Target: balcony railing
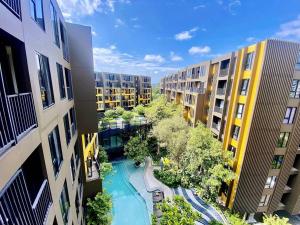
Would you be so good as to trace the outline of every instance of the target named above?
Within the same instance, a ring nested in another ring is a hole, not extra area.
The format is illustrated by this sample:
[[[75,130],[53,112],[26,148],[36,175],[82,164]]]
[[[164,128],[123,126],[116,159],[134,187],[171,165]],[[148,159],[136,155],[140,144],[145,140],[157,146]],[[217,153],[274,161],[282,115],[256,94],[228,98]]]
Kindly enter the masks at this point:
[[[12,145],[17,143],[21,138],[31,130],[37,126],[37,122],[36,117],[32,95],[32,93],[21,93],[23,94],[9,95],[4,98],[0,98],[0,153]]]
[[[222,77],[227,76],[229,73],[229,68],[224,68],[226,69],[221,69],[220,72],[219,76]]]
[[[217,129],[215,130],[220,131],[220,124],[216,123],[213,122],[212,124],[212,128]]]
[[[24,224],[41,225],[45,224],[47,217],[48,211],[52,204],[52,199],[48,181],[46,180],[43,182],[33,204],[31,204],[29,193],[22,170],[19,170],[8,183],[3,189],[0,194],[0,225],[17,224]]]
[[[47,216],[48,211],[52,203],[51,191],[50,190],[49,185],[47,180],[44,180],[35,200],[32,206],[32,208],[35,214],[38,224],[45,224]]]
[[[225,95],[225,88],[217,88],[217,95]]]
[[[215,112],[220,113],[222,114],[223,110],[223,108],[216,106],[215,105],[214,110]]]
[[[21,19],[21,9],[20,0],[0,0],[3,4],[4,5],[15,15],[19,18]]]

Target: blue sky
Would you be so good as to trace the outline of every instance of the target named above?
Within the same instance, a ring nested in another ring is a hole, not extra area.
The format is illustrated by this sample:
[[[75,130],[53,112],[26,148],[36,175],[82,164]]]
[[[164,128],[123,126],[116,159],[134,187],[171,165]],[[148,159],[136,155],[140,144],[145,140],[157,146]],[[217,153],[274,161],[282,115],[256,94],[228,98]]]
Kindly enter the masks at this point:
[[[300,41],[300,0],[172,0],[57,0],[67,21],[91,26],[93,34],[93,46],[95,70],[100,71],[114,72],[151,75],[153,83],[157,83],[162,76],[170,73],[191,64],[210,59],[266,38],[275,38]]]

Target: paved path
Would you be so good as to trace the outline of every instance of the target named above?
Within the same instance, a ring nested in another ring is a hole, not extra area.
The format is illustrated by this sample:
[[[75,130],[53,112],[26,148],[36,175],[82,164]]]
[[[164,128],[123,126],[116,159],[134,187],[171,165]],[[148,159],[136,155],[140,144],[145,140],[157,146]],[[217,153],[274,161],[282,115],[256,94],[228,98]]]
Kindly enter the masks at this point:
[[[192,205],[193,208],[201,214],[202,218],[199,222],[204,225],[208,225],[210,221],[214,220],[218,220],[218,221],[223,223],[226,224],[226,223],[221,215],[211,206],[207,204],[192,191],[193,190],[182,188],[183,187],[174,188],[175,194],[183,196],[186,200],[188,202]]]
[[[146,188],[148,192],[152,192],[156,190],[160,190],[164,192],[164,196],[167,197],[171,198],[174,194],[172,190],[172,189],[165,185],[154,177],[153,172],[153,167],[151,158],[147,157],[145,161],[145,169],[144,178],[146,186]]]

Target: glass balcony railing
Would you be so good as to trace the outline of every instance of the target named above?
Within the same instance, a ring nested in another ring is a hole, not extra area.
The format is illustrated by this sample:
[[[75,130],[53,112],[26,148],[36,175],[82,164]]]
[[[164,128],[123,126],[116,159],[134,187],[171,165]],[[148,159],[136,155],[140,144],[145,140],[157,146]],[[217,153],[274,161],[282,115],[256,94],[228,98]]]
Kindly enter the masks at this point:
[[[217,88],[217,95],[225,95],[225,88]]]
[[[229,68],[224,68],[226,69],[221,69],[220,72],[219,76],[222,77],[227,76],[229,73]]]

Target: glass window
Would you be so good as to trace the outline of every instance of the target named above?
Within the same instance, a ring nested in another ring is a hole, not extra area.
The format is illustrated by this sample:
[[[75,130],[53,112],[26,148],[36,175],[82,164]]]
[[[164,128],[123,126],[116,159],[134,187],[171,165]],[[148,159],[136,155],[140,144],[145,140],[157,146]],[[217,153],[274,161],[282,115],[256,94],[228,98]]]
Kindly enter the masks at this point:
[[[239,126],[234,125],[233,127],[232,134],[232,138],[236,140],[237,140],[239,136],[240,128]]]
[[[245,62],[245,66],[244,69],[247,70],[251,70],[253,62],[254,54],[254,52],[249,52],[251,53],[247,53]]]
[[[66,141],[67,145],[70,143],[71,137],[71,133],[69,121],[69,117],[68,113],[66,113],[63,119],[64,121],[65,133],[66,137]]]
[[[284,156],[282,155],[276,155],[273,157],[272,164],[272,169],[280,169],[282,165]]]
[[[263,195],[261,198],[259,205],[260,207],[265,206],[267,206],[269,202],[270,198],[270,195]]]
[[[290,133],[286,132],[282,132],[281,131],[280,136],[277,143],[277,147],[285,148],[287,145],[288,140],[289,136]]]
[[[229,145],[228,150],[232,152],[233,153],[233,157],[235,157],[236,153],[236,148],[231,145]]]
[[[290,97],[293,98],[300,98],[300,80],[293,80],[290,92]]]
[[[79,165],[80,157],[79,153],[80,155],[80,149],[79,144],[77,139],[74,146],[74,151],[76,163],[76,167],[80,166]]]
[[[238,104],[237,108],[236,117],[237,118],[242,118],[243,113],[244,109],[244,104]]]
[[[74,99],[73,98],[73,93],[72,82],[71,71],[69,69],[65,68],[66,84],[67,92],[69,101],[70,100]]]
[[[285,115],[283,122],[285,124],[292,124],[295,116],[296,110],[298,108],[294,107],[287,107]]]
[[[70,116],[71,124],[72,135],[75,135],[76,127],[76,118],[75,111],[74,107],[72,107],[69,112],[70,112]]]
[[[300,70],[300,54],[299,52],[297,59],[296,65],[295,68],[296,70]]]
[[[60,28],[61,40],[62,44],[63,56],[65,60],[69,62],[69,49],[68,42],[67,33],[65,28],[62,22],[60,20]]]
[[[66,96],[65,87],[65,83],[64,78],[63,69],[62,65],[61,65],[57,63],[56,66],[57,64],[57,70],[59,85],[60,95],[61,99],[64,99]]]
[[[72,178],[72,181],[74,184],[76,172],[75,168],[74,157],[72,153],[71,161],[70,162],[70,166]]]
[[[36,56],[38,71],[40,88],[41,96],[42,100],[43,108],[46,108],[53,104],[54,104],[54,100],[53,89],[52,84],[48,58],[42,55],[37,53]]]
[[[58,21],[57,17],[57,13],[54,6],[52,2],[50,2],[50,6],[51,20],[53,32],[53,35],[55,43],[58,47],[60,47],[59,34]]]
[[[80,207],[80,203],[78,193],[76,190],[75,204],[77,216],[78,216]]]
[[[268,176],[265,186],[265,188],[269,189],[274,187],[277,179],[277,176],[270,176],[269,178]]]
[[[63,189],[60,196],[59,202],[62,215],[63,220],[65,225],[68,224],[68,217],[70,205],[68,192],[66,180],[64,183]]]
[[[42,29],[45,30],[44,20],[43,9],[43,1],[41,0],[30,0],[30,11],[31,16]]]
[[[242,81],[240,95],[246,95],[247,93],[249,83],[249,79],[243,79]]]
[[[61,148],[61,144],[60,139],[58,126],[56,126],[52,132],[48,135],[48,138],[51,155],[54,172],[54,173],[56,177],[60,169],[60,167],[63,161],[62,151]]]

